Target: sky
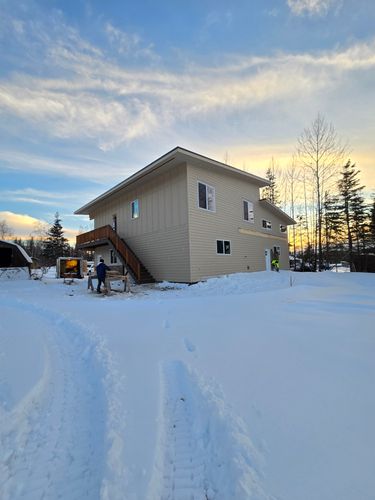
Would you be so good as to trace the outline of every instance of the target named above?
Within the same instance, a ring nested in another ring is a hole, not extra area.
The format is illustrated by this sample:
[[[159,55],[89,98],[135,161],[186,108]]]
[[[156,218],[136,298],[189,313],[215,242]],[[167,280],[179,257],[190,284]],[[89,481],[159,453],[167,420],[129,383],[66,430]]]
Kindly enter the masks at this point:
[[[263,177],[272,158],[282,166],[286,166],[295,152],[298,138],[320,112],[349,146],[348,155],[361,171],[362,181],[369,193],[375,190],[375,2],[370,0],[238,0],[230,2],[205,0],[180,1],[46,0],[0,0],[0,220],[6,220],[17,236],[26,238],[44,223],[52,223],[57,210],[68,238],[93,226],[87,217],[74,215],[75,210],[176,146],[181,146]]]

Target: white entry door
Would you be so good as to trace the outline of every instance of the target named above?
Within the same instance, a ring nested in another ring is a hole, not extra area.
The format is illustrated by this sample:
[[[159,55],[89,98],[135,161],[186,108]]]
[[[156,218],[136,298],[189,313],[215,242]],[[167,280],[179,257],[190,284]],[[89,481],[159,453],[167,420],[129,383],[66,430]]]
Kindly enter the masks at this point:
[[[265,249],[265,255],[266,271],[271,271],[271,250],[269,249]]]

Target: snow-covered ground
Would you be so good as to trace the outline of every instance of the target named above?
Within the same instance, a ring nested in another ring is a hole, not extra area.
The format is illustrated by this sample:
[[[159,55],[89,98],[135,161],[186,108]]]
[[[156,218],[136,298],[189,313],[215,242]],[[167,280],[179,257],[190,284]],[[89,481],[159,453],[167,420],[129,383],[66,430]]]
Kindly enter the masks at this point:
[[[36,499],[96,500],[194,499],[205,500],[373,500],[375,496],[375,275],[348,273],[277,273],[265,272],[216,278],[193,286],[162,284],[152,287],[133,287],[133,293],[102,296],[86,291],[86,280],[67,285],[51,277],[40,281],[8,281],[0,283],[0,496],[1,500]]]

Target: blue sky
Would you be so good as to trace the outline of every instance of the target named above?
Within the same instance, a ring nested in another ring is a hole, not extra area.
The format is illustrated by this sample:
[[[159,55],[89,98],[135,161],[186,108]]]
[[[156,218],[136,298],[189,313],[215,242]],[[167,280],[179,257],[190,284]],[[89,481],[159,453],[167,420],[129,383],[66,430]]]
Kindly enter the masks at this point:
[[[0,220],[5,219],[18,236],[28,236],[38,221],[51,222],[55,212],[59,210],[67,236],[71,237],[79,228],[89,228],[89,222],[83,217],[74,216],[73,211],[177,145],[248,170],[263,176],[272,156],[281,165],[287,165],[295,150],[297,138],[320,112],[333,123],[340,136],[350,142],[350,156],[357,165],[369,190],[375,190],[375,112],[375,3],[371,0],[314,0],[160,1],[16,1],[0,0]]]

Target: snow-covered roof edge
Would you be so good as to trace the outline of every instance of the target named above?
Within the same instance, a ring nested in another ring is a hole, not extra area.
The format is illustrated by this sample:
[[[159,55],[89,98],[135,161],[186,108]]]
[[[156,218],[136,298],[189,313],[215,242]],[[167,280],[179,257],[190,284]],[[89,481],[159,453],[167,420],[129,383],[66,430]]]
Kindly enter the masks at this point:
[[[4,240],[0,240],[0,243],[5,243],[9,244],[18,248],[21,253],[28,263],[32,264],[33,262],[31,258],[23,248],[19,245],[13,242],[8,241]]]

